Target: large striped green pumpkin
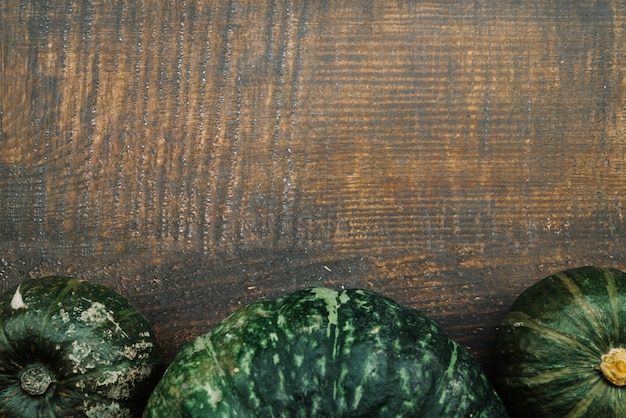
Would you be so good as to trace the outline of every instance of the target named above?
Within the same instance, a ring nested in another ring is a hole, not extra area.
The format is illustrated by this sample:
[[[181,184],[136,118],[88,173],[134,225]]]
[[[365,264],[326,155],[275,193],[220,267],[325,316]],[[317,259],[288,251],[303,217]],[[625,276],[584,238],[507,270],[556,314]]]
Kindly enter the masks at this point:
[[[495,382],[512,416],[539,417],[626,417],[626,315],[626,274],[619,270],[587,266],[568,270],[546,277],[523,292],[513,304],[498,330],[495,348]]]
[[[377,293],[361,290],[337,291],[325,288],[312,288],[293,293],[278,299],[258,301],[241,308],[208,333],[187,344],[173,361],[150,398],[144,416],[152,418],[211,417],[477,417],[493,418],[506,416],[504,407],[476,361],[468,351],[450,339],[423,313],[400,305]]]

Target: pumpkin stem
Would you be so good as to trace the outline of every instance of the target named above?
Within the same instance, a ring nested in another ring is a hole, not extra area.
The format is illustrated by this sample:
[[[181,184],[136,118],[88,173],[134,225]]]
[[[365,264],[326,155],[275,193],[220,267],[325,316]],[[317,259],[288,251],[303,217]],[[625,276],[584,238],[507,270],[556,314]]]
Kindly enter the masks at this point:
[[[25,369],[20,376],[20,383],[23,390],[31,395],[36,396],[44,394],[52,382],[52,377],[46,368],[40,365],[38,365]]]
[[[626,349],[620,347],[611,349],[608,353],[602,356],[600,368],[606,379],[617,386],[622,386],[626,385]]]

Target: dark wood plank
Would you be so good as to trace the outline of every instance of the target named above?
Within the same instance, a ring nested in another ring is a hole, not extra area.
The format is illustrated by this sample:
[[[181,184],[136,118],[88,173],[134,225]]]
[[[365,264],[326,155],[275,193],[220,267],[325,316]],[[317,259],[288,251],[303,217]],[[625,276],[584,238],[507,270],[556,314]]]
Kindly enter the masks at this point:
[[[0,3],[0,291],[28,277],[70,273],[109,284],[133,299],[155,324],[168,362],[185,341],[203,332],[243,303],[311,285],[371,288],[428,313],[488,366],[494,329],[509,304],[524,287],[557,270],[585,263],[624,268],[625,80],[622,69],[626,7],[621,2],[425,1],[320,2],[264,0],[157,2],[48,0]]]

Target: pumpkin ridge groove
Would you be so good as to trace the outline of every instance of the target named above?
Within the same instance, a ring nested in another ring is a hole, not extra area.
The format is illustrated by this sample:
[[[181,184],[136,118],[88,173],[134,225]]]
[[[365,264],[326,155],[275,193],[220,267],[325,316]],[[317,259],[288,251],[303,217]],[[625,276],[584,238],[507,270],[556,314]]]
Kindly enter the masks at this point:
[[[2,315],[0,315],[0,337],[2,340],[2,345],[5,347],[9,348],[11,352],[13,355],[17,355],[17,353],[15,349],[12,344],[9,343],[9,340],[5,332],[5,325],[4,320]]]
[[[585,353],[591,358],[596,359],[598,352],[580,342],[573,336],[560,332],[549,326],[532,318],[525,313],[520,311],[514,311],[509,314],[504,323],[515,328],[520,327],[526,327],[533,331],[538,333],[544,337],[568,347]]]
[[[615,276],[612,271],[607,270],[604,274],[604,276],[606,279],[607,283],[606,287],[610,305],[613,322],[613,333],[616,337],[615,340],[622,341],[622,336],[620,324],[619,314],[618,293],[615,278]],[[610,345],[614,345],[617,341],[609,341]]]
[[[612,404],[615,412],[614,415],[617,418],[622,418],[626,417],[626,407],[624,404],[624,400],[623,396],[618,396],[615,394],[620,392],[618,388],[617,393],[615,389],[611,389],[611,391],[606,391],[604,395],[602,395],[606,397],[603,399],[609,399],[608,396],[610,396],[612,400]]]
[[[601,399],[601,394],[597,393],[601,391],[602,387],[601,385],[596,384],[592,385],[588,392],[588,395],[573,406],[572,410],[565,415],[565,418],[576,418],[585,416],[591,404],[597,399]]]
[[[54,313],[60,309],[59,304],[64,300],[68,293],[75,289],[78,284],[80,284],[81,280],[72,278],[67,281],[64,288],[60,291],[54,301],[50,303],[46,312],[41,321],[40,327],[40,331],[38,341],[38,345],[37,349],[40,350],[42,349],[43,336],[44,336],[48,326],[50,319]]]
[[[112,403],[112,402],[118,404],[122,408],[129,408],[133,405],[133,401],[128,399],[111,399],[96,393],[90,391],[89,396],[89,400],[104,405],[108,405]],[[85,398],[84,393],[79,390],[71,389],[73,388],[63,387],[64,396],[67,398],[80,400],[84,402]],[[53,405],[50,410],[54,410]],[[55,417],[55,415],[51,415],[51,417]]]
[[[598,311],[598,308],[592,304],[583,297],[581,288],[578,284],[574,282],[570,276],[562,273],[556,275],[565,286],[572,296],[572,301],[580,307],[580,311],[576,310],[574,311],[576,315],[570,316],[570,321],[581,331],[581,335],[590,335],[600,337],[602,348],[596,339],[591,339],[588,341],[594,343],[598,352],[604,351],[609,342],[604,338],[605,334],[597,335],[598,330],[602,330],[605,326],[602,313]]]
[[[532,387],[541,385],[558,380],[565,380],[574,376],[578,376],[586,371],[590,375],[590,379],[596,382],[602,380],[591,366],[582,366],[580,367],[564,367],[557,370],[549,369],[540,369],[539,373],[533,372],[531,376],[523,375],[508,378],[508,383],[512,385],[518,386],[522,385]]]
[[[204,346],[202,349],[208,353],[213,363],[213,367],[217,368],[217,377],[219,380],[221,385],[227,386],[232,388],[232,384],[230,382],[226,381],[225,376],[229,373],[218,360],[216,351],[211,338],[206,338]],[[212,400],[213,397],[209,398]]]
[[[49,412],[54,410],[54,407],[50,401],[50,399],[48,398],[45,399],[45,404]],[[55,415],[51,413],[50,416],[50,418],[56,418],[53,416]]]

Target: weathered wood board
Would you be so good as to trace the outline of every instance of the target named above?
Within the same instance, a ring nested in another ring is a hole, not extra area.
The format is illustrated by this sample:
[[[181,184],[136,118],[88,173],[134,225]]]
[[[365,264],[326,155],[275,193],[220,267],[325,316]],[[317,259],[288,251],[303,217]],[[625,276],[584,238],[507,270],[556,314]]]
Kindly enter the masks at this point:
[[[77,275],[108,284],[132,299],[155,325],[168,362],[184,342],[205,331],[243,303],[312,285],[370,288],[427,312],[489,368],[494,329],[508,306],[524,287],[556,270],[586,264],[625,268],[626,111],[625,44],[626,4],[616,1],[340,1],[260,0],[111,1],[0,1],[0,291],[29,277],[53,274]]]

